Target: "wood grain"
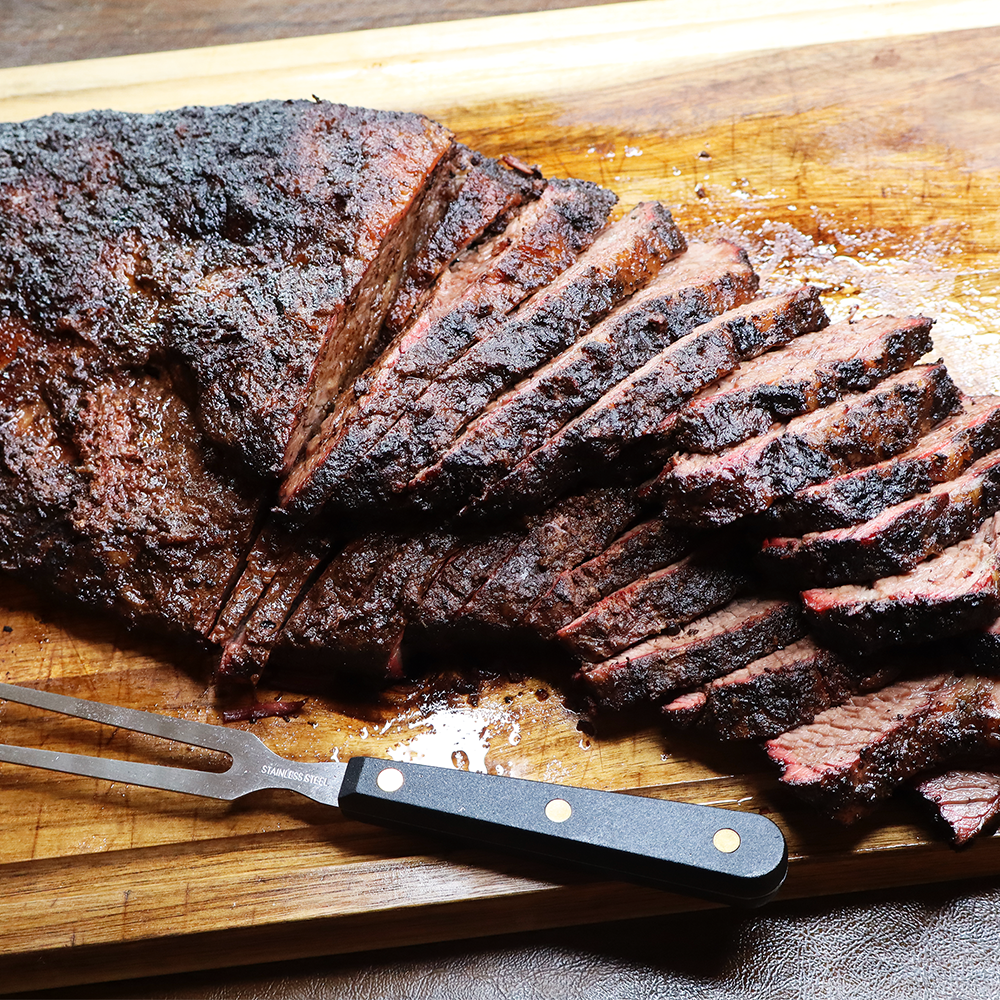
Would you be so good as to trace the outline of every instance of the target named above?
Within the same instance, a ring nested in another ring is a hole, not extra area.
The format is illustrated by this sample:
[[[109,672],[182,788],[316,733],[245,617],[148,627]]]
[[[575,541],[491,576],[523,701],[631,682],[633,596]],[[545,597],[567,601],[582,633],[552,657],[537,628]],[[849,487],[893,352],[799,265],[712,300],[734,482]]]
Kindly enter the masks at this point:
[[[831,311],[917,312],[935,315],[937,345],[968,390],[1000,392],[999,70],[990,57],[1000,37],[985,4],[908,3],[861,14],[848,4],[772,5],[767,14],[749,18],[737,4],[713,4],[692,24],[687,5],[658,1],[602,8],[250,45],[0,71],[0,116],[8,119],[98,105],[138,109],[266,96],[322,96],[431,112],[486,153],[513,152],[553,173],[588,177],[613,187],[626,207],[643,198],[661,198],[691,236],[729,235],[745,243],[765,280],[776,288],[806,278],[824,286]],[[5,877],[0,972],[8,990],[307,955],[675,911],[693,902],[446,844],[367,829],[289,794],[261,794],[231,805],[4,766],[0,771],[0,871]],[[769,812],[786,830],[793,858],[785,896],[817,894],[1000,872],[1000,841],[993,837],[958,855],[903,801],[846,832],[819,818],[780,789],[757,751],[669,738],[647,719],[589,735],[561,699],[561,678],[522,669],[519,675],[458,689],[432,677],[365,702],[332,695],[309,697],[301,717],[260,722],[254,729],[279,754],[312,760],[361,752]],[[11,681],[212,722],[220,717],[207,663],[0,581],[0,674]],[[4,704],[0,716],[4,741],[197,766],[220,766],[209,755]],[[936,33],[945,18],[963,30]]]

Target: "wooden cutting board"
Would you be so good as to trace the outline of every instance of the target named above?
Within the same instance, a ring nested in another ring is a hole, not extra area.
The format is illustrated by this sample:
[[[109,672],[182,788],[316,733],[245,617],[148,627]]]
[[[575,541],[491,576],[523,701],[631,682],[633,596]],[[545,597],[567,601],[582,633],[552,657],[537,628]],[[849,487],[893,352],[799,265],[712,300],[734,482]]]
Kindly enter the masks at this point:
[[[592,178],[618,191],[623,209],[646,197],[664,200],[690,237],[727,235],[745,244],[765,282],[777,288],[808,279],[826,288],[829,311],[922,312],[937,317],[936,341],[959,383],[971,392],[1000,392],[1000,115],[1000,70],[992,58],[1000,38],[992,3],[908,3],[858,8],[838,2],[773,2],[766,17],[747,15],[744,4],[706,4],[694,24],[686,3],[655,1],[493,19],[0,71],[0,121],[96,106],[138,110],[269,97],[310,97],[428,112],[487,154],[513,153],[552,174]],[[673,895],[593,879],[464,847],[376,831],[286,793],[267,793],[230,805],[6,766],[0,767],[0,876],[3,880],[0,988],[6,991],[662,913],[700,905]],[[613,732],[589,732],[562,702],[560,680],[540,663],[459,663],[479,679],[460,686],[450,674],[390,691],[374,702],[311,696],[296,719],[262,721],[253,728],[277,753],[310,760],[365,753],[769,812],[785,829],[793,855],[785,898],[1000,873],[1000,840],[988,837],[961,854],[951,850],[912,804],[900,800],[858,827],[845,831],[813,815],[780,788],[757,750],[675,740],[649,721],[633,720]],[[41,598],[21,585],[0,580],[0,676],[11,681],[201,720],[219,719],[207,664],[183,651],[138,640],[108,622]],[[49,748],[211,766],[210,755],[5,704],[0,709],[0,740]]]

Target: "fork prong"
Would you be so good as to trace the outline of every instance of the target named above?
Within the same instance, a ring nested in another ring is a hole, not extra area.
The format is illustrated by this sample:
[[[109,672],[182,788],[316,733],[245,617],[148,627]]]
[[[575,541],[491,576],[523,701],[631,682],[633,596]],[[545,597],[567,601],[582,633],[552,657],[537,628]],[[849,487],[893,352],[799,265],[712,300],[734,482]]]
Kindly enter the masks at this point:
[[[240,775],[235,779],[227,772],[217,773],[168,766],[95,757],[59,751],[0,744],[0,761],[106,780],[220,799],[232,800],[249,790],[241,786]]]
[[[0,682],[0,698],[22,704],[175,741],[233,754],[245,749],[257,739],[251,734],[214,725],[157,714]]]

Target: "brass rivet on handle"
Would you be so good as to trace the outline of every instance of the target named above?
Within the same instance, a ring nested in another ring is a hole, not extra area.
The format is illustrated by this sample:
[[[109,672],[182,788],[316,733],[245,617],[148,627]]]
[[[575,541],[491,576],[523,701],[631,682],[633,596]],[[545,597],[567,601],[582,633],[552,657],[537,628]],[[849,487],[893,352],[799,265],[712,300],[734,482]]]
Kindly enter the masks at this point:
[[[399,790],[404,784],[404,776],[399,769],[388,767],[381,770],[377,776],[376,783],[381,790],[387,792],[394,792]]]
[[[569,819],[572,814],[572,807],[566,800],[559,798],[548,801],[545,807],[545,816],[552,822],[560,823]]]
[[[713,837],[713,844],[717,850],[726,854],[735,852],[740,846],[741,840],[739,834],[734,830],[728,828],[724,828],[717,831]]]

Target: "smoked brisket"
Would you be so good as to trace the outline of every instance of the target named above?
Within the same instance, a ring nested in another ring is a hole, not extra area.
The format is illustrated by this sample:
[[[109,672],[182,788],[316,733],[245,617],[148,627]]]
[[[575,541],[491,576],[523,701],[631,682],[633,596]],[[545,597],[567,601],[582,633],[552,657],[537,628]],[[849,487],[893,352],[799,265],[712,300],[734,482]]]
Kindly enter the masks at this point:
[[[1000,813],[1000,774],[996,770],[950,769],[946,771],[922,777],[913,782],[915,789],[933,808],[949,832],[955,846],[963,846],[994,823]]]
[[[732,260],[699,243],[665,265],[649,285],[616,308],[610,315],[532,375],[497,398],[477,417],[439,460],[419,474],[408,488],[425,508],[452,496],[476,498],[573,418],[660,351],[712,317],[740,303],[752,290],[740,271],[734,271]]]
[[[672,565],[649,574],[609,594],[580,616],[558,630],[558,638],[571,651],[585,661],[600,662],[658,634],[676,632],[683,626],[728,602],[749,579],[747,569],[722,546],[710,545]]]
[[[354,469],[437,377],[475,343],[497,327],[525,299],[544,288],[575,261],[604,224],[615,198],[610,192],[582,181],[551,181],[539,198],[515,212],[504,231],[461,255],[453,268],[445,270],[420,314],[337,399],[308,446],[304,458],[281,485],[281,503],[301,519],[315,514],[349,479]]]
[[[797,587],[828,587],[844,583],[861,582],[906,572],[976,531],[985,520],[1000,509],[1000,453],[994,453],[973,464],[968,471],[953,481],[936,485],[930,492],[889,508],[871,520],[856,526],[809,534],[801,538],[766,539],[761,550],[761,562],[773,577],[794,581]]]
[[[989,678],[945,673],[899,681],[881,690],[850,698],[843,704],[820,713],[812,722],[780,735],[766,743],[767,754],[782,767],[782,781],[846,824],[868,813],[906,780],[968,754],[993,753],[1000,747],[998,682]]]
[[[656,203],[643,203],[601,233],[577,261],[501,323],[483,333],[476,342],[440,372],[398,416],[391,427],[370,447],[338,489],[337,506],[360,508],[392,503],[434,510],[439,503],[454,509],[460,506],[465,494],[446,492],[421,502],[415,494],[421,471],[438,460],[466,424],[480,414],[493,398],[569,347],[620,302],[647,284],[667,262],[684,249],[684,242],[668,211]]]
[[[975,460],[1000,447],[1000,398],[996,397],[963,398],[964,410],[947,419],[905,451],[883,462],[854,470],[802,489],[776,502],[762,517],[773,533],[795,535],[844,527],[868,521],[889,507],[928,491],[936,484],[953,479]]]
[[[846,321],[796,339],[788,345],[738,367],[732,374],[697,396],[678,413],[672,444],[677,450],[711,454],[770,430],[774,424],[833,403],[848,393],[866,391],[886,377],[909,367],[932,348],[930,333],[931,321],[921,318],[898,319],[881,317],[853,322]]]
[[[851,695],[882,687],[899,674],[899,664],[848,659],[820,647],[807,638],[762,657],[709,683],[696,693],[691,693],[663,707],[664,720],[686,728],[694,725],[724,740],[764,740],[811,721],[822,711],[843,702]]]
[[[741,358],[752,357],[826,321],[813,291],[807,289],[744,304],[726,312],[673,343],[558,430],[466,509],[467,516],[490,516],[499,511],[545,504],[583,481],[614,481],[652,471],[658,456],[669,450],[677,411],[696,392],[733,370]],[[756,278],[745,262],[741,251],[727,243],[713,244],[705,252],[734,268],[734,279],[742,274],[745,299],[756,289]]]
[[[794,418],[789,423],[716,455],[687,455],[671,460],[655,482],[646,487],[643,494],[650,500],[659,500],[670,520],[702,527],[728,524],[747,515],[764,511],[781,497],[788,496],[803,487],[851,469],[881,461],[910,447],[919,437],[959,406],[959,392],[942,364],[916,367],[885,379],[869,392],[849,397],[813,413]]]
[[[907,573],[874,580],[869,585],[849,584],[831,588],[816,588],[803,591],[802,598],[811,627],[830,643],[848,648],[870,650],[890,645],[911,644],[959,634],[988,626],[1000,611],[1000,568],[997,550],[997,516],[993,516],[972,537],[956,544]]]
[[[805,634],[805,625],[797,602],[753,597],[738,599],[705,618],[692,622],[675,635],[660,635],[630,648],[613,658],[597,664],[584,664],[576,679],[595,709],[619,710],[640,703],[657,704],[677,692],[714,679],[796,641]]]
[[[186,108],[147,115],[98,110],[0,125],[0,216],[3,220],[0,272],[12,277],[0,296],[0,309],[49,331],[71,331],[100,350],[108,368],[139,367],[148,362],[179,367],[203,433],[241,455],[254,472],[271,475],[293,464],[312,422],[342,383],[359,372],[374,345],[406,259],[425,226],[434,225],[447,206],[435,193],[450,170],[455,148],[450,132],[420,115],[370,111],[321,102],[269,101],[214,108]]]

